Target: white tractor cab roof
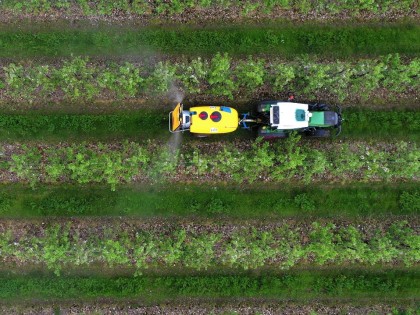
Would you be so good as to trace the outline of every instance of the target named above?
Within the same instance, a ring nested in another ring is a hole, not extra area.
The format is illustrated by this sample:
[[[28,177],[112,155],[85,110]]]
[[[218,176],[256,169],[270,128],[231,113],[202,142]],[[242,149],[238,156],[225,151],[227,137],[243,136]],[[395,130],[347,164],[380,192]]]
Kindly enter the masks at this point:
[[[287,102],[279,102],[276,104],[271,105],[270,112],[270,122],[271,126],[275,128],[284,130],[291,129],[304,128],[309,126],[309,120],[312,115],[308,109],[308,104],[295,103]]]

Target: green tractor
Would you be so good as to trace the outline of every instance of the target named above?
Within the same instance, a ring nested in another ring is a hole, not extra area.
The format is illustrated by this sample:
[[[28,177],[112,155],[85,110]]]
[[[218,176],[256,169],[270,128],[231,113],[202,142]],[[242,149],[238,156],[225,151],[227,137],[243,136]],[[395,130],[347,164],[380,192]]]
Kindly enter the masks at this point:
[[[337,106],[336,110],[331,110],[329,106],[319,103],[305,104],[288,101],[272,101],[262,101],[257,107],[256,113],[250,114],[251,113],[242,114],[240,122],[241,126],[246,129],[252,129],[257,128],[257,135],[265,139],[284,138],[294,131],[306,136],[313,137],[329,137],[333,135],[338,136],[341,131],[341,124],[342,120],[340,107]]]

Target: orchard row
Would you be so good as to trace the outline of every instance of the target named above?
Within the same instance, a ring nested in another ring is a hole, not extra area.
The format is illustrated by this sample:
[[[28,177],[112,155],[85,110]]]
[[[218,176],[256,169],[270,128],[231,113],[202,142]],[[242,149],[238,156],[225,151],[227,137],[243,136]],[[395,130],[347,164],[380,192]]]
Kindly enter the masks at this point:
[[[151,65],[144,63],[96,63],[86,58],[78,57],[63,61],[60,65],[37,64],[6,64],[0,72],[0,92],[3,99],[17,101],[69,100],[73,101],[107,99],[123,99],[172,95],[178,91],[183,92],[189,96],[211,95],[219,99],[236,99],[278,95],[287,91],[293,91],[302,98],[313,99],[328,98],[331,102],[349,100],[365,100],[375,97],[375,93],[381,93],[383,101],[394,100],[404,94],[417,95],[420,84],[420,59],[403,60],[398,54],[389,55],[379,58],[350,61],[324,62],[303,58],[290,61],[252,57],[240,60],[231,58],[228,54],[217,54],[209,59],[197,58],[181,61],[160,61]]]

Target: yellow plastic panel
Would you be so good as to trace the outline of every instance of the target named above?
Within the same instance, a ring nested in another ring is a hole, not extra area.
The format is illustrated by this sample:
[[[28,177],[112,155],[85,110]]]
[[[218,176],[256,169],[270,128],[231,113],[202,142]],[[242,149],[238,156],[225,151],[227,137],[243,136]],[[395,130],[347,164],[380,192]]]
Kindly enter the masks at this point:
[[[227,133],[235,131],[238,127],[239,123],[239,119],[238,112],[232,108],[228,108],[231,112],[222,111],[220,106],[200,106],[190,108],[190,112],[194,113],[196,114],[191,115],[191,122],[190,131],[191,133],[208,134],[220,134]],[[218,112],[221,114],[221,118],[219,122],[214,122],[210,117],[213,112]],[[207,119],[203,120],[198,115],[203,112],[207,113]]]
[[[179,102],[173,111],[172,110],[171,121],[171,131],[176,131],[180,126],[182,122],[182,104],[180,103]]]

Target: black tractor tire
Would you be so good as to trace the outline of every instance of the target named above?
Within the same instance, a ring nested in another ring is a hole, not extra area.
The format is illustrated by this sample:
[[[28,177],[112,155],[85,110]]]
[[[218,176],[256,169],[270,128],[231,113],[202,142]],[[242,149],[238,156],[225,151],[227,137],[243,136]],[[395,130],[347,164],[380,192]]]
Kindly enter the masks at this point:
[[[312,111],[329,111],[330,109],[328,105],[320,103],[316,103],[312,104],[309,104],[309,110]]]
[[[331,136],[331,131],[327,129],[317,129],[309,136],[319,138],[326,138]]]

